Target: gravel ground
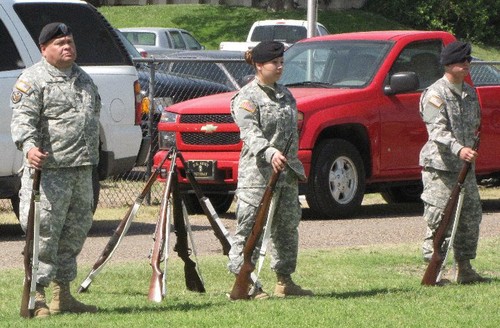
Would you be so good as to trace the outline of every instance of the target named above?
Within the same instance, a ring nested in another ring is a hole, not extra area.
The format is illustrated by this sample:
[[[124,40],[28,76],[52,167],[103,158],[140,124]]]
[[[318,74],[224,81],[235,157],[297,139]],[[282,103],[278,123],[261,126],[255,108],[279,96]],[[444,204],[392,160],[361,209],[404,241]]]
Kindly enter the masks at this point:
[[[303,211],[303,218],[299,227],[300,249],[332,249],[336,247],[408,243],[414,243],[417,250],[425,229],[425,225],[421,217],[422,209],[421,205],[411,204],[390,205],[386,204],[363,205],[360,214],[353,218],[340,220],[323,220],[313,217],[307,207]],[[110,263],[126,262],[139,260],[148,261],[147,257],[153,244],[152,237],[154,230],[154,223],[133,222],[126,236],[114,255]],[[118,224],[118,220],[95,221],[88,238],[79,257],[79,264],[93,264],[98,258]],[[2,250],[0,265],[3,268],[23,268],[23,263],[20,253],[24,245],[24,241],[17,227],[4,227],[0,236],[0,243]],[[196,248],[199,255],[212,254],[222,254],[220,243],[214,235],[205,216],[189,216]],[[481,227],[481,238],[500,236],[500,200],[485,200],[483,204],[483,221]],[[229,231],[233,233],[235,224],[234,213],[231,212],[220,218]]]

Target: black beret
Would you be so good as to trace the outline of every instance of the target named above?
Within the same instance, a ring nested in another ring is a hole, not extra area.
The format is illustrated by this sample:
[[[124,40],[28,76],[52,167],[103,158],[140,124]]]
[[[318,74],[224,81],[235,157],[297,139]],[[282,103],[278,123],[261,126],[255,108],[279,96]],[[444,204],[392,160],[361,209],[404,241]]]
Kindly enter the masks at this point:
[[[256,46],[252,49],[252,59],[254,63],[264,63],[272,60],[278,57],[282,57],[284,53],[284,45],[282,42],[274,41],[262,41]]]
[[[440,60],[442,65],[447,65],[464,62],[466,60],[471,60],[471,44],[460,41],[456,41],[447,45],[442,51]]]
[[[67,36],[72,34],[70,27],[63,23],[59,22],[55,22],[47,24],[43,27],[40,33],[39,38],[39,44],[43,44],[53,39],[54,38],[63,36]]]

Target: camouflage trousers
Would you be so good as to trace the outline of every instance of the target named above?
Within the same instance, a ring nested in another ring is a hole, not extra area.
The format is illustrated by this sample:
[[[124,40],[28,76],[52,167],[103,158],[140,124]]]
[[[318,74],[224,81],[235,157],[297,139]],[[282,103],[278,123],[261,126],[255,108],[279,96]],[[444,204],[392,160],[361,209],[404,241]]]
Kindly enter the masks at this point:
[[[435,233],[441,221],[441,217],[451,192],[457,180],[457,173],[435,170],[425,169],[422,174],[424,189],[422,196],[424,203],[424,212],[423,216],[427,223],[427,227],[422,248],[424,258],[429,260],[432,255],[433,251],[433,241]],[[454,257],[458,261],[472,259],[476,257],[477,248],[479,236],[479,228],[482,217],[482,211],[480,198],[475,175],[470,171],[463,185],[464,194],[464,198],[458,225],[453,246]],[[448,236],[442,251],[445,251],[452,231],[452,227],[450,227],[447,233]]]
[[[271,227],[271,241],[269,246],[271,257],[271,269],[276,272],[283,275],[292,274],[296,269],[298,250],[298,227],[301,216],[301,208],[298,196],[298,188],[296,174],[288,174],[286,183],[281,186],[276,188],[273,199],[276,205]],[[243,251],[246,241],[252,230],[254,224],[257,207],[246,202],[239,198],[236,211],[237,221],[237,225],[232,246],[229,255],[228,269],[233,273],[237,274],[242,266],[243,260]],[[262,242],[262,236],[253,254],[252,260],[254,264],[257,262]]]
[[[77,270],[76,258],[82,248],[93,220],[92,209],[93,204],[92,171],[91,165],[71,168],[45,169],[41,170],[40,191],[40,227],[38,283],[47,287],[51,281],[56,280],[60,282],[70,282],[76,278]],[[26,230],[33,181],[32,177],[33,169],[25,168],[23,172],[20,196],[20,218],[21,226]]]

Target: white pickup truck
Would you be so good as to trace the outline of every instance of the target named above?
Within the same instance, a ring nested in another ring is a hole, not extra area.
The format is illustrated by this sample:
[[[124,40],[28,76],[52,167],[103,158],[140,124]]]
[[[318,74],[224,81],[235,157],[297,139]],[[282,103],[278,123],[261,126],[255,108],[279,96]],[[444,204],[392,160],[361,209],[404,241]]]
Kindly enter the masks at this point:
[[[83,1],[69,0],[44,0],[40,1],[2,0],[0,4],[0,75],[0,109],[1,113],[0,128],[0,199],[10,199],[17,214],[19,200],[18,193],[20,186],[19,171],[23,163],[22,154],[15,146],[12,140],[10,126],[12,112],[9,102],[15,81],[24,69],[39,61],[41,56],[37,42],[39,33],[43,26],[48,23],[58,21],[67,23],[72,29],[78,53],[77,63],[91,76],[98,87],[102,102],[100,122],[100,161],[94,176],[94,198],[99,196],[99,180],[128,171],[134,166],[140,148],[142,136],[140,125],[140,116],[135,114],[140,108],[138,102],[140,89],[136,70],[123,45],[102,15],[92,6]]]
[[[227,51],[245,51],[250,49],[262,41],[280,41],[284,43],[286,48],[287,48],[296,42],[307,37],[307,27],[308,25],[306,20],[291,20],[282,19],[278,20],[264,20],[255,22],[252,26],[247,37],[246,42],[221,42],[219,49]],[[329,34],[328,30],[322,24],[318,23],[317,24],[316,36],[326,35]]]

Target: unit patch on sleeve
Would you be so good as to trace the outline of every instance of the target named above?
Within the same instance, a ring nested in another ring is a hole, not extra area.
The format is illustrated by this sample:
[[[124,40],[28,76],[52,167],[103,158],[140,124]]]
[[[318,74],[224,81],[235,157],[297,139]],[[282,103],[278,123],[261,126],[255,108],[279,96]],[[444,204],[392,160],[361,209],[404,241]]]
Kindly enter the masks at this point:
[[[249,100],[245,100],[240,103],[240,108],[241,108],[251,113],[253,113],[256,109],[255,105],[250,101]]]
[[[11,95],[11,99],[12,103],[16,104],[17,103],[22,99],[22,95],[24,95],[19,91],[13,91]]]

